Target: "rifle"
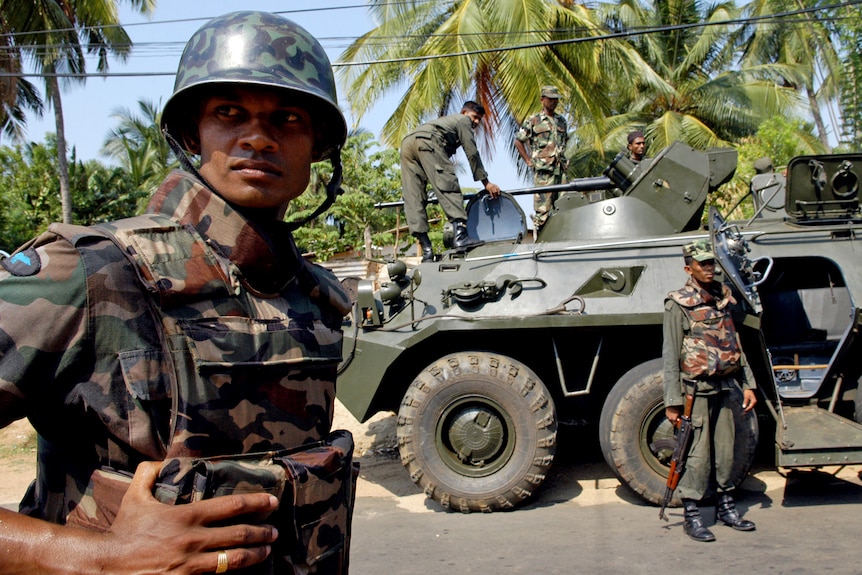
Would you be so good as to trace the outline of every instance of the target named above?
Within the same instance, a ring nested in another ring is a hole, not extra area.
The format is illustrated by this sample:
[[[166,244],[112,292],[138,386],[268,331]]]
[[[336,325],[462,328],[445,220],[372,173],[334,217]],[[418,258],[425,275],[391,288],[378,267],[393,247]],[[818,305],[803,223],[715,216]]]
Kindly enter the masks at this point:
[[[672,498],[684,471],[690,445],[692,432],[691,415],[694,399],[695,390],[693,389],[687,394],[683,414],[673,423],[676,428],[676,443],[670,464],[665,493],[658,518],[668,521],[665,510]]]

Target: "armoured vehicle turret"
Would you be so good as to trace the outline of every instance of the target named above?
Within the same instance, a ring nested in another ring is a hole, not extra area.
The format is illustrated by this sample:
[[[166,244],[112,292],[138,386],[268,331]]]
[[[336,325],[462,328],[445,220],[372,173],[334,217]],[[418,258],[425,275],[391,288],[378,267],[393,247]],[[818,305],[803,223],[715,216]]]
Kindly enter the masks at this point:
[[[527,242],[526,217],[511,193],[494,200],[481,194],[468,202],[469,232],[487,243],[468,252],[446,252],[439,260],[410,267],[400,260],[389,263],[389,279],[376,290],[369,281],[347,281],[355,300],[353,315],[344,327],[345,345],[338,390],[340,400],[360,422],[381,411],[396,411],[398,450],[411,479],[443,507],[468,512],[510,509],[536,493],[558,452],[580,447],[558,442],[558,425],[581,422],[596,430],[603,455],[621,481],[647,501],[660,502],[675,439],[662,405],[661,356],[663,304],[666,294],[685,283],[681,246],[698,238],[711,238],[726,281],[735,288],[740,303],[737,320],[746,354],[757,378],[762,412],[744,414],[737,404],[736,475],[741,482],[752,464],[761,428],[768,431],[760,441],[775,441],[776,465],[788,468],[862,463],[862,394],[856,394],[860,381],[859,302],[862,298],[862,226],[857,175],[862,169],[862,154],[799,157],[789,163],[785,180],[754,188],[755,215],[743,221],[727,221],[713,207],[702,225],[708,195],[732,177],[738,160],[734,149],[696,150],[677,142],[638,166],[619,156],[601,176],[562,183],[555,209],[535,242]]]

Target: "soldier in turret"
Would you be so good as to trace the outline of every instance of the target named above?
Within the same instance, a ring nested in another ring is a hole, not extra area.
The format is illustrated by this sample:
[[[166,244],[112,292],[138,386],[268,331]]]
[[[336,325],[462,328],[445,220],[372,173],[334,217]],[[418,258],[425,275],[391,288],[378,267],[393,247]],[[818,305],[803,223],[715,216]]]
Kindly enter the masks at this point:
[[[514,142],[515,146],[526,165],[534,171],[534,182],[537,187],[562,183],[568,168],[566,149],[568,138],[567,123],[564,117],[556,112],[560,97],[558,89],[554,86],[544,86],[541,90],[542,111],[526,119],[517,133]],[[534,194],[534,225],[538,231],[545,224],[558,196],[557,192],[544,192]]]
[[[627,136],[627,156],[634,164],[638,164],[644,160],[646,156],[646,148],[645,137],[642,131],[638,130],[630,132]]]
[[[703,521],[698,504],[714,486],[717,492],[717,520],[737,530],[750,531],[755,529],[755,523],[741,518],[731,493],[734,488],[731,475],[734,459],[735,430],[734,415],[731,405],[731,394],[736,388],[742,390],[744,412],[750,411],[756,403],[754,376],[745,361],[730,313],[730,306],[736,303],[729,287],[715,280],[715,258],[708,240],[698,240],[683,247],[685,270],[690,277],[683,289],[669,293],[665,303],[663,331],[664,397],[667,419],[673,423],[681,416],[685,395],[693,393],[694,399],[691,416],[693,433],[686,466],[677,488],[684,505],[684,531],[693,540],[705,542],[714,541],[715,537]],[[715,486],[710,485],[714,476]]]
[[[38,475],[16,513],[0,509],[0,571],[5,575],[31,573],[221,573],[257,565],[272,573],[343,573],[350,513],[332,513],[352,503],[326,500],[326,516],[309,536],[298,535],[292,518],[302,510],[303,526],[314,525],[306,510],[265,492],[227,495],[180,505],[168,505],[153,496],[162,461],[274,451],[316,445],[329,436],[334,406],[336,369],[341,357],[341,321],[350,303],[332,274],[303,260],[284,217],[289,203],[307,189],[311,163],[329,158],[337,175],[347,124],[339,110],[331,66],[319,42],[294,22],[266,12],[236,12],[209,21],[189,40],[180,62],[174,92],[163,109],[162,128],[186,169],[171,173],[152,198],[145,215],[89,228],[59,224],[0,263],[0,426],[27,416],[38,433]],[[122,484],[126,497],[103,489]],[[201,157],[196,167],[186,153]],[[340,181],[330,181],[331,198]]]

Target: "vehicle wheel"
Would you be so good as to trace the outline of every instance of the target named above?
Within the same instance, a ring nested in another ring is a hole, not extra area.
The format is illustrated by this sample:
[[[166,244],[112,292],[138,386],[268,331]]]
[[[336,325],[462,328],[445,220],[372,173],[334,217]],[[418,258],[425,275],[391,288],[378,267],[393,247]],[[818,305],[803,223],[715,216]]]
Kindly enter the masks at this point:
[[[460,352],[443,357],[424,369],[411,384],[403,399],[398,416],[397,435],[402,464],[407,468],[413,481],[445,508],[465,512],[479,511],[488,512],[512,508],[529,497],[542,482],[553,460],[556,446],[556,419],[553,401],[545,386],[528,366],[505,356],[482,352]]]
[[[599,426],[600,444],[605,459],[621,482],[647,501],[660,505],[664,497],[669,465],[675,443],[673,427],[664,415],[662,372],[662,359],[656,359],[642,364],[627,372],[615,385],[608,396],[603,407]],[[758,437],[757,417],[754,411],[743,413],[741,393],[734,393],[732,403],[736,423],[735,462],[733,475],[735,486],[744,480],[754,460]],[[680,498],[675,494],[670,506],[681,506]]]

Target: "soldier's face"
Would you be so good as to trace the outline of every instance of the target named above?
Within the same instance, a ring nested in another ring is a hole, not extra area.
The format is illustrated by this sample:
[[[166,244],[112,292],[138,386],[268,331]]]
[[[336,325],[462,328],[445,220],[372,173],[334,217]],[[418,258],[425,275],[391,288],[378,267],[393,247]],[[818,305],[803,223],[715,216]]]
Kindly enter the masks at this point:
[[[558,99],[554,98],[544,97],[544,95],[541,99],[543,106],[547,111],[552,112],[556,110],[558,103]]]
[[[637,138],[630,143],[627,148],[631,151],[632,155],[639,159],[643,157],[645,153],[645,140],[642,138]]]
[[[482,115],[472,110],[467,110],[462,112],[469,117],[471,121],[472,128],[475,130],[479,125],[482,119]]]
[[[685,266],[685,271],[690,274],[692,278],[702,286],[707,286],[713,282],[715,271],[715,260],[712,259],[699,262],[693,259],[690,265]]]
[[[291,98],[290,94],[280,90],[262,87],[226,86],[213,91],[201,104],[198,126],[198,143],[201,160],[200,173],[227,201],[239,207],[260,210],[281,219],[289,202],[303,193],[308,185],[315,142],[311,112]]]

